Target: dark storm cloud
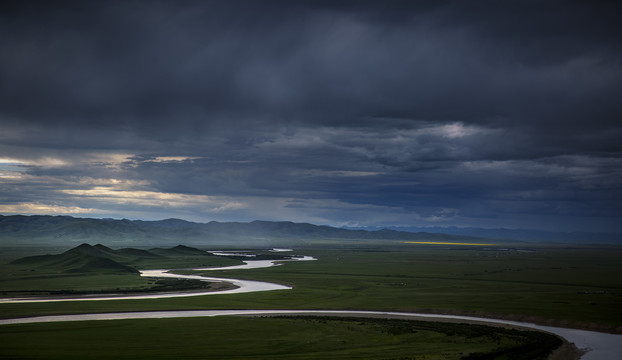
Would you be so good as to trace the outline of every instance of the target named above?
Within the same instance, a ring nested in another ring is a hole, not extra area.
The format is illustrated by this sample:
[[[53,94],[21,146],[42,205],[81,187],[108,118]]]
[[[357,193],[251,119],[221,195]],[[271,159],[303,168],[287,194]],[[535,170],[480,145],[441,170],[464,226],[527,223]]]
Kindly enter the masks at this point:
[[[142,125],[139,130],[147,132],[147,124],[168,126],[171,117],[180,118],[182,133],[204,128],[224,117],[316,122],[349,124],[367,116],[397,116],[420,120],[498,121],[549,122],[550,112],[564,111],[569,116],[575,113],[575,107],[592,105],[573,100],[598,91],[620,90],[618,65],[620,54],[614,40],[621,33],[608,4],[560,3],[481,2],[476,5],[449,2],[411,10],[405,2],[386,5],[353,2],[333,7],[323,2],[267,2],[186,2],[181,5],[171,2],[36,2],[5,13],[2,69],[5,87],[2,105],[6,113],[31,114],[33,118],[81,123],[86,118],[109,125]],[[612,97],[593,99],[606,108],[620,109]],[[595,123],[609,123],[614,119],[598,116]]]
[[[554,227],[564,223],[564,216],[575,216],[612,222],[621,215],[620,175],[622,88],[620,6],[614,2],[448,1],[429,2],[411,1],[181,1],[4,1],[0,10],[0,156],[21,161],[20,179],[12,169],[1,191],[3,202],[18,202],[8,189],[25,188],[24,202],[36,199],[66,207],[90,208],[88,200],[100,195],[116,206],[134,190],[141,200],[132,204],[134,213],[168,194],[221,197],[212,208],[221,211],[237,210],[231,217],[249,219],[263,216],[257,198],[278,200],[272,218],[289,216],[283,209],[290,209],[294,218],[330,223],[369,222],[380,213],[395,214],[381,219],[386,224],[454,220],[457,225],[544,226],[546,219],[533,220],[538,216],[556,217]],[[196,210],[198,206],[184,196],[169,201],[179,201]],[[502,216],[508,216],[496,223],[475,220]],[[110,206],[107,211],[123,215],[123,208]]]

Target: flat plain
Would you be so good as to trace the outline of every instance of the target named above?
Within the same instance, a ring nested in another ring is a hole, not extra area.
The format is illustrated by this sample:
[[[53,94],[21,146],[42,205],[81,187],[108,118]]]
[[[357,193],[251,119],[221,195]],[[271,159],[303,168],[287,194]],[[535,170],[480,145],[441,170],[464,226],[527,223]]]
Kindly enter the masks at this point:
[[[609,246],[551,246],[491,247],[411,244],[391,243],[392,244],[356,246],[331,244],[295,250],[294,254],[314,256],[318,260],[305,262],[288,262],[276,267],[248,270],[223,270],[206,272],[210,276],[217,276],[267,281],[293,286],[292,290],[230,295],[216,295],[170,299],[18,304],[0,304],[0,317],[6,318],[41,315],[156,310],[223,309],[325,309],[403,311],[460,314],[530,321],[548,325],[580,328],[619,333],[622,329],[622,267],[619,261],[622,248]],[[216,319],[122,321],[104,325],[87,325],[95,328],[94,333],[106,336],[128,326],[155,334],[161,332],[170,321],[173,327],[186,328],[208,337],[208,327],[236,333],[239,319],[223,325]],[[46,335],[59,331],[70,336],[76,325],[42,324],[3,327],[1,331],[9,333],[19,332]],[[480,351],[480,345],[453,339],[465,347],[441,358],[460,358]],[[283,327],[266,320],[267,332],[258,332],[260,341],[274,339],[276,329]],[[92,288],[91,279],[85,277],[76,283],[81,290]],[[12,282],[6,272],[0,282],[0,289]],[[312,339],[315,335],[299,333],[299,339]],[[373,353],[357,358],[386,358]],[[410,358],[427,355],[428,360],[434,351],[426,351]],[[351,343],[346,348],[356,349],[362,346]],[[438,343],[446,335],[436,332]],[[196,273],[187,269],[178,271],[182,273]],[[262,356],[247,358],[270,358],[266,353]],[[284,348],[296,347],[294,341]],[[352,340],[365,344],[367,339]],[[495,351],[493,346],[481,351]],[[335,347],[325,351],[339,352]],[[312,326],[307,331],[320,331]],[[336,330],[341,326],[327,326]],[[403,356],[396,352],[395,359]],[[15,257],[16,251],[9,252]],[[235,340],[230,345],[235,348]]]
[[[545,357],[549,350],[560,345],[561,341],[554,336],[531,331],[522,331],[477,325],[464,325],[389,319],[318,317],[219,317],[213,318],[163,319],[109,321],[27,325],[0,326],[3,356],[10,358],[82,359],[87,358],[141,359],[164,358],[253,359],[429,359],[484,359],[491,354],[506,358],[532,360]]]

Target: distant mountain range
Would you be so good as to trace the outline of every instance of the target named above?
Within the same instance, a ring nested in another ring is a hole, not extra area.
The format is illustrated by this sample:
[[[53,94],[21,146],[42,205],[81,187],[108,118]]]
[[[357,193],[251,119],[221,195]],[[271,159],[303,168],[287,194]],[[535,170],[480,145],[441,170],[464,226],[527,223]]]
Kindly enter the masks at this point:
[[[389,227],[388,229],[397,231],[416,232],[439,233],[462,236],[469,236],[489,239],[494,240],[508,241],[543,242],[573,243],[610,244],[622,244],[622,234],[611,232],[557,232],[540,230],[520,229],[492,228],[494,229],[468,227],[464,228],[460,227]],[[367,228],[353,228],[351,227],[347,229],[359,230],[363,229],[372,231],[380,229],[372,227]]]
[[[177,244],[182,243],[197,246],[254,247],[299,246],[318,241],[345,241],[368,240],[421,241],[481,242],[481,238],[467,236],[420,232],[416,233],[384,229],[372,231],[362,230],[352,230],[327,226],[321,226],[305,223],[254,221],[249,223],[223,222],[196,223],[178,219],[155,221],[78,218],[67,216],[53,216],[37,215],[31,216],[16,215],[12,216],[0,216],[0,244],[7,245],[73,245],[85,242],[94,243],[104,243],[110,246],[150,245]]]
[[[96,243],[104,243],[110,246],[141,246],[177,244],[181,243],[197,246],[242,247],[261,247],[302,246],[317,242],[384,241],[488,242],[508,242],[515,241],[581,243],[622,243],[622,235],[613,233],[569,233],[528,230],[463,228],[451,227],[444,228],[436,227],[420,228],[414,227],[388,228],[340,228],[303,223],[258,221],[246,223],[236,222],[220,222],[198,223],[177,219],[170,219],[155,221],[78,218],[68,216],[22,215],[0,216],[0,245],[74,245],[85,242]]]

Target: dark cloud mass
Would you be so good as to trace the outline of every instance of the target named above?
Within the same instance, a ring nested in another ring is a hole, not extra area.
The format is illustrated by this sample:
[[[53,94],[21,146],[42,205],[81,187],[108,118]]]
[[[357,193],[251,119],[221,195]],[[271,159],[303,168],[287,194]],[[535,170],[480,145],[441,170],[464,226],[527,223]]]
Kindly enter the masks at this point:
[[[622,231],[622,121],[622,27],[618,24],[622,8],[617,2],[557,1],[182,1],[3,1],[0,10],[0,213],[70,214],[152,219],[178,217],[196,221],[265,219],[303,221],[332,225],[517,227],[556,230]]]

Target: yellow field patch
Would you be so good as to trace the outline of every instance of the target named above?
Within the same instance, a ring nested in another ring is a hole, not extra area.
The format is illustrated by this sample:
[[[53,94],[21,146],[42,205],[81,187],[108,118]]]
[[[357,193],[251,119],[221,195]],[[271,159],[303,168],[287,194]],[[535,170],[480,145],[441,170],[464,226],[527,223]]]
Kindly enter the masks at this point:
[[[495,245],[495,244],[475,243],[462,243],[442,242],[424,242],[406,241],[402,243],[414,244],[418,244],[439,245],[456,245],[477,246],[488,246]]]

